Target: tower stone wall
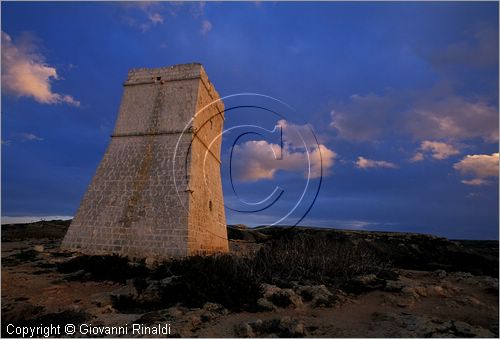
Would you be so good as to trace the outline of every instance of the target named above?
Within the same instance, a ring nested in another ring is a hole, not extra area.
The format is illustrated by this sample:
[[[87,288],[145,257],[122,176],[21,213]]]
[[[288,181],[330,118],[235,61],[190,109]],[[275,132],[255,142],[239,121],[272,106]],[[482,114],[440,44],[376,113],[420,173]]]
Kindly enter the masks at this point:
[[[115,253],[132,257],[161,259],[178,256],[228,251],[228,244],[220,172],[220,152],[224,105],[200,64],[186,64],[169,67],[150,69],[134,69],[129,72],[115,128],[111,141],[62,243],[63,248],[90,254],[104,254]]]

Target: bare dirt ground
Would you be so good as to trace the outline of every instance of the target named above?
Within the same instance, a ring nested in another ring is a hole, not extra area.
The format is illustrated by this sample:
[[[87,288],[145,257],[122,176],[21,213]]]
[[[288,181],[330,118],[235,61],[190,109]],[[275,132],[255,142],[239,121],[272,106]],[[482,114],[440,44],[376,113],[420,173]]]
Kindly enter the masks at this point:
[[[288,288],[265,284],[263,297],[260,301],[261,309],[254,312],[229,311],[219,304],[207,303],[201,308],[190,308],[180,305],[144,312],[124,311],[116,308],[110,295],[131,295],[137,293],[131,281],[121,283],[106,281],[87,281],[81,278],[82,272],[72,273],[62,273],[56,269],[57,264],[68,260],[72,254],[60,252],[58,239],[32,239],[17,241],[2,242],[2,337],[10,337],[5,327],[9,322],[21,326],[31,326],[35,324],[47,324],[86,323],[96,327],[111,326],[128,326],[129,330],[134,322],[149,325],[169,323],[172,331],[169,336],[196,337],[417,337],[498,337],[498,279],[490,276],[478,275],[457,271],[396,269],[398,276],[381,281],[372,275],[358,277],[357,284],[363,288],[355,293],[323,285],[306,286],[293,284]],[[277,302],[276,295],[285,296],[285,303]],[[126,336],[140,336],[129,331]]]

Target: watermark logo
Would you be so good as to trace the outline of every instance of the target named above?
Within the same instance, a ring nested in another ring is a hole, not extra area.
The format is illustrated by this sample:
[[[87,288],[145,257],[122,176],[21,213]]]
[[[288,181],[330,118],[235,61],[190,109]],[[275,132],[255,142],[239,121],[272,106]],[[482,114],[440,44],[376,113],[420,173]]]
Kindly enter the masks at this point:
[[[254,93],[240,93],[227,96],[209,103],[197,111],[194,117],[187,123],[176,144],[173,160],[172,174],[177,195],[186,210],[186,194],[197,194],[192,185],[190,166],[194,162],[202,165],[204,182],[203,193],[215,197],[220,195],[218,190],[221,184],[224,188],[224,200],[213,199],[214,203],[223,204],[229,223],[238,223],[252,225],[282,225],[295,226],[302,222],[313,206],[319,193],[323,177],[323,159],[325,151],[332,153],[322,145],[310,125],[296,120],[300,114],[289,105],[273,97]],[[197,152],[193,152],[193,143],[198,143]]]

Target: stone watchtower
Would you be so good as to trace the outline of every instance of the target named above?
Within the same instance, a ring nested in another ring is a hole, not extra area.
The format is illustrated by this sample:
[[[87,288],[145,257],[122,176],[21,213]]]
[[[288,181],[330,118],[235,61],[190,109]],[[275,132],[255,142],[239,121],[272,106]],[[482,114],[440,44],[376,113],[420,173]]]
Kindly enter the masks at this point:
[[[228,244],[220,172],[220,153],[224,106],[217,93],[200,64],[185,64],[170,67],[150,69],[134,69],[129,71],[115,128],[111,141],[62,243],[63,248],[90,254],[108,254],[113,253],[139,258],[161,259],[170,257],[228,251]]]

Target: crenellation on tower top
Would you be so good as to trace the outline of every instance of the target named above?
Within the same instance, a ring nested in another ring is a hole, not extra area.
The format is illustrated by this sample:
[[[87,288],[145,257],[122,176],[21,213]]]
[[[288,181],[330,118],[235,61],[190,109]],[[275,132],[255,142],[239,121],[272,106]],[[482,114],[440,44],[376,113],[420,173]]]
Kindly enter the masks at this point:
[[[125,82],[125,85],[129,85],[160,81],[164,81],[187,80],[193,78],[200,78],[201,71],[203,72],[201,64],[193,63],[186,64],[157,68],[139,68],[131,69],[128,73],[128,78]]]
[[[137,68],[129,70],[127,80],[122,84],[125,86],[130,86],[150,84],[161,84],[172,81],[181,81],[196,80],[200,79],[208,92],[210,97],[214,103],[222,112],[223,106],[216,102],[221,98],[213,85],[210,81],[203,67],[200,63],[189,63],[172,66],[157,68]]]

